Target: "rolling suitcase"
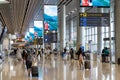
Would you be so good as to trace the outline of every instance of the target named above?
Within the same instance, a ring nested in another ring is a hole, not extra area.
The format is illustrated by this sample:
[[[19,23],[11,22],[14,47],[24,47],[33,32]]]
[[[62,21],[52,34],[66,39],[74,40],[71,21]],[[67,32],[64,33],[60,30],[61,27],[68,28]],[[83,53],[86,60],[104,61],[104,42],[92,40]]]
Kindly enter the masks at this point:
[[[36,66],[32,66],[32,77],[38,77],[38,67]]]
[[[91,68],[90,65],[90,61],[86,60],[84,65],[85,67],[85,69],[90,69]]]
[[[118,65],[120,65],[120,58],[118,58]]]
[[[85,58],[86,56],[86,60],[90,60],[90,54],[86,54]]]

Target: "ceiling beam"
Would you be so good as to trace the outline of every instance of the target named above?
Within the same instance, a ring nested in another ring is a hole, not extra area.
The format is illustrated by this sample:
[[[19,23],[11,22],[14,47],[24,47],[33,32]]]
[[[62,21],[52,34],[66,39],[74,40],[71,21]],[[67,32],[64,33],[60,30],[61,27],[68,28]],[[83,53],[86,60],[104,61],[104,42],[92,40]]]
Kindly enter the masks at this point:
[[[22,33],[23,25],[24,25],[25,17],[26,17],[29,6],[30,0],[28,0],[27,5],[25,11],[25,12],[22,23],[20,30],[20,33]]]

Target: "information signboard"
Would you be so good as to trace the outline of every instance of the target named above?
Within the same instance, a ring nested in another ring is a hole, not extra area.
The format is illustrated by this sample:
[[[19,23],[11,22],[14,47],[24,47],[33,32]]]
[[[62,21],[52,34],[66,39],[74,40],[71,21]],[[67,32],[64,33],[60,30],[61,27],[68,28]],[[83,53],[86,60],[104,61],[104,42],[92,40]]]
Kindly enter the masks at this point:
[[[57,32],[47,31],[45,31],[44,34],[44,42],[47,43],[57,43]]]
[[[80,22],[79,20],[79,26],[83,27],[81,26],[88,27],[86,26],[90,27],[88,26],[93,27],[109,27],[110,25],[110,17],[109,13],[81,13],[79,14],[79,18]]]

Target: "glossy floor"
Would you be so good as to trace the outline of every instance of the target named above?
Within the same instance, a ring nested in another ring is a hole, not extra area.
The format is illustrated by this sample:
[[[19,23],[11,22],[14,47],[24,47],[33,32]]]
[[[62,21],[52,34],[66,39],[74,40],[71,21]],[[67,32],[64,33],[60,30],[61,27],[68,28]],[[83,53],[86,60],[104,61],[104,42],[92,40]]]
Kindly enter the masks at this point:
[[[91,61],[91,68],[92,69],[88,70],[83,69],[81,70],[78,65],[77,60],[75,60],[72,62],[69,60],[66,62],[59,58],[54,59],[54,57],[52,57],[52,60],[46,59],[48,60],[41,60],[38,64],[39,70],[38,68],[39,73],[39,77],[28,77],[27,75],[27,71],[25,65],[24,66],[23,62],[18,61],[14,58],[7,58],[4,63],[0,65],[0,80],[120,80],[120,66],[113,64],[105,63],[101,63],[99,59],[96,60],[98,61]]]

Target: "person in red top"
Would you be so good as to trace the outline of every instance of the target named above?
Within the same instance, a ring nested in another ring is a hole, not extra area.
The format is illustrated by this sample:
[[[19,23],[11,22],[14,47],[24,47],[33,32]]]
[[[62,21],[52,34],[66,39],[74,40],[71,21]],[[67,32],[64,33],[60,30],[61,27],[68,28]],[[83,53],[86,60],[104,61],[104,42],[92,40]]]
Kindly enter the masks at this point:
[[[89,6],[89,0],[82,0],[82,6]]]
[[[45,26],[45,30],[48,30],[49,26],[49,25],[46,21]]]

